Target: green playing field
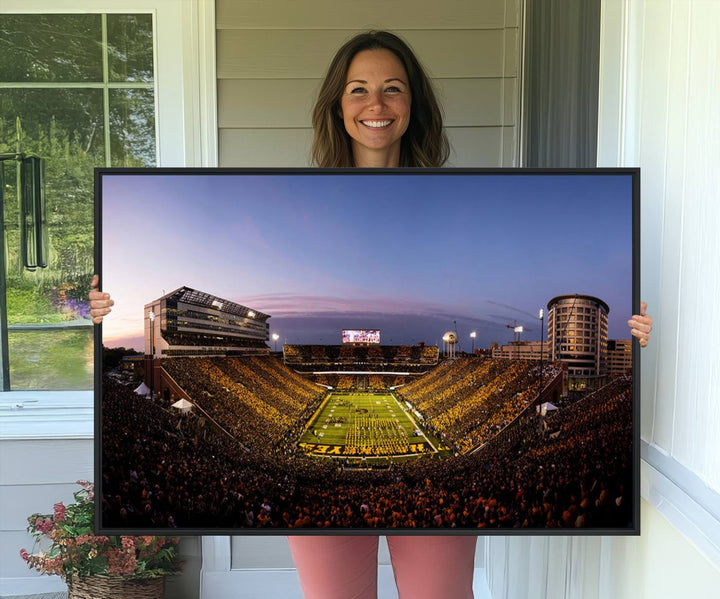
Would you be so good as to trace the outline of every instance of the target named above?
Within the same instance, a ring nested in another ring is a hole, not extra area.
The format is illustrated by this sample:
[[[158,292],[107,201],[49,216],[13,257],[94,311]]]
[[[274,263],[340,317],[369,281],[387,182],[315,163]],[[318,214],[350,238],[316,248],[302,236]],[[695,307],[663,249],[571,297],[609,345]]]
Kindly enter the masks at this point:
[[[350,393],[335,393],[330,394],[312,420],[299,442],[299,446],[309,453],[339,456],[363,456],[409,455],[435,452],[437,447],[423,434],[415,434],[419,429],[418,425],[397,400],[390,394]]]

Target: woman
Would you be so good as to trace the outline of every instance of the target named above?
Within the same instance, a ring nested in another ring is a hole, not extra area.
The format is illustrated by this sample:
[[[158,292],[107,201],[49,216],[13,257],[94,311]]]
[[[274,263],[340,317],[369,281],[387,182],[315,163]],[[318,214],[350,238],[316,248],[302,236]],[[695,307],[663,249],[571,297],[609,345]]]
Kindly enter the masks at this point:
[[[337,51],[324,79],[313,114],[314,139],[312,149],[313,162],[320,167],[438,167],[445,163],[449,154],[449,146],[442,128],[442,116],[429,79],[409,47],[399,37],[387,32],[368,32],[354,37]],[[376,598],[378,536],[293,536],[288,539],[306,599]],[[448,536],[414,537],[390,536],[388,543],[400,599],[468,599],[473,597],[472,585],[476,536]],[[113,301],[108,294],[93,290],[90,295],[92,320],[97,324],[110,312]],[[642,312],[628,321],[633,335],[646,345],[652,322],[642,303]],[[93,287],[99,282],[95,276]]]
[[[442,128],[442,115],[429,79],[409,47],[395,35],[385,32],[372,32],[357,35],[340,48],[330,65],[313,112],[314,141],[312,151],[313,161],[319,167],[440,167],[449,156],[449,146]],[[293,536],[288,539],[304,593],[307,599],[376,598],[378,536],[341,537]],[[390,536],[387,540],[400,598],[471,598],[476,536],[430,537]]]

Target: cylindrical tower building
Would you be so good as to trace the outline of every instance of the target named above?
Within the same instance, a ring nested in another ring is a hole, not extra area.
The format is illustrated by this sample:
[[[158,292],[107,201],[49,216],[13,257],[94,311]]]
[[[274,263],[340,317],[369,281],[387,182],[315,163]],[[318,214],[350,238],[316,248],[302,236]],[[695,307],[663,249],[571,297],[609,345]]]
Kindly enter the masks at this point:
[[[575,294],[558,296],[548,302],[548,340],[552,360],[568,363],[568,377],[593,377],[607,375],[608,318],[609,308],[605,302],[593,296]]]

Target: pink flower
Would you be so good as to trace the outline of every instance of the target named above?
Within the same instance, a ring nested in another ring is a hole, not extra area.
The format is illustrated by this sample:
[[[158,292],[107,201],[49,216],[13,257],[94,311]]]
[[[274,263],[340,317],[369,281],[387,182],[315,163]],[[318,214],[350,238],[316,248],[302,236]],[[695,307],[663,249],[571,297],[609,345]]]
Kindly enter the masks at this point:
[[[63,566],[61,558],[57,557],[55,558],[49,558],[44,561],[43,567],[46,573],[51,575],[56,574],[61,574],[63,571]]]
[[[54,504],[54,520],[57,522],[64,521],[66,513],[66,508],[62,502]]]
[[[47,534],[53,527],[53,522],[50,520],[45,520],[38,518],[35,523],[35,527],[40,533]]]
[[[63,576],[83,576],[90,572],[98,572],[123,576],[132,576],[138,570],[138,554],[143,562],[144,572],[162,572],[164,568],[178,569],[176,556],[159,550],[167,539],[148,535],[143,537],[125,536],[96,536],[92,534],[76,534],[88,530],[87,517],[93,507],[91,503],[94,486],[86,481],[78,481],[83,490],[75,493],[76,502],[69,506],[61,502],[54,504],[52,515],[34,514],[28,518],[28,529],[38,541],[43,540],[50,548],[33,554],[22,548],[18,553],[28,567],[42,574],[59,574]],[[162,565],[155,568],[146,568],[145,560],[153,555],[161,559]]]
[[[137,566],[137,562],[134,551],[129,551],[122,549],[110,548],[107,553],[108,561],[108,573],[112,575],[129,575],[134,573]]]
[[[122,547],[126,549],[134,549],[135,547],[135,541],[133,537],[123,536],[121,539]]]

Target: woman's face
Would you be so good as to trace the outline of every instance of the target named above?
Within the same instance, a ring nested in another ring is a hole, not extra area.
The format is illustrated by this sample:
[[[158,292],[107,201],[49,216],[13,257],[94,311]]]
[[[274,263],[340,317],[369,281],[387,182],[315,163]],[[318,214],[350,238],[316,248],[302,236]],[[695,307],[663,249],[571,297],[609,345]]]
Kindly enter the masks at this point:
[[[411,96],[408,78],[402,63],[391,51],[382,49],[360,51],[350,63],[340,104],[345,128],[352,140],[353,157],[356,166],[399,166],[401,138],[407,129],[410,120]]]

